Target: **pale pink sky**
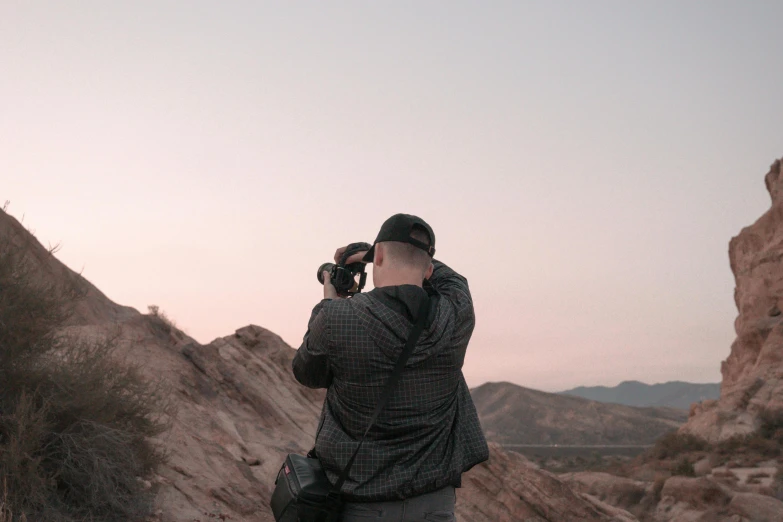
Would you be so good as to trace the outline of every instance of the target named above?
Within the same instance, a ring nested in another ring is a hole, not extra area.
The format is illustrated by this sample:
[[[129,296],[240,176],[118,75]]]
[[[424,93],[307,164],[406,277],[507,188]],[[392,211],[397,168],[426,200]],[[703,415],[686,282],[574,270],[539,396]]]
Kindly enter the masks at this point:
[[[464,368],[470,386],[501,379],[551,392],[579,385],[613,385],[625,379],[715,381],[734,336],[733,281],[727,259],[728,240],[769,208],[762,177],[771,161],[783,154],[783,76],[779,2],[445,2],[208,2],[204,1],[46,2],[6,0],[0,4],[0,200],[45,243],[62,243],[60,257],[116,301],[141,309],[156,303],[199,341],[207,342],[252,322],[271,329],[296,348],[305,332],[310,309],[322,296],[314,271],[342,244],[372,240],[384,219],[396,212],[417,213],[434,226],[439,257],[470,279],[478,323]]]

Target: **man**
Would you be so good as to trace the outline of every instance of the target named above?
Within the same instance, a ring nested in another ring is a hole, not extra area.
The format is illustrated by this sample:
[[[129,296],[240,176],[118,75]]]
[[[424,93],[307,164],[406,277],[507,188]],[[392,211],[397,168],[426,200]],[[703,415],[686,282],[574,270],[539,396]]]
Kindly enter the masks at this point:
[[[346,504],[342,521],[453,521],[456,487],[460,486],[462,473],[488,458],[488,449],[461,369],[475,320],[471,297],[466,279],[433,258],[436,239],[430,226],[418,217],[398,213],[384,223],[371,249],[351,256],[345,264],[361,261],[372,263],[374,290],[348,299],[340,298],[324,271],[324,299],[312,311],[308,330],[292,364],[296,380],[309,387],[328,389],[317,433],[316,452],[331,482],[335,483],[359,443],[427,296],[431,303],[425,327],[389,401],[365,440],[342,489]],[[345,246],[334,254],[337,263],[345,251]]]

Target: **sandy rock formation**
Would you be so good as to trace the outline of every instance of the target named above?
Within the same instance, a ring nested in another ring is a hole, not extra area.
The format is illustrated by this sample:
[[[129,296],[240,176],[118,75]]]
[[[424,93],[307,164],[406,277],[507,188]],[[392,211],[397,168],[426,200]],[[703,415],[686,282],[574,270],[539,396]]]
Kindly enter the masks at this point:
[[[601,472],[575,472],[558,475],[560,479],[564,481],[575,490],[592,496],[604,502],[630,511],[638,507],[651,492],[652,484],[645,482],[617,476]]]
[[[304,453],[312,447],[317,420],[323,393],[298,386],[293,382],[287,369],[293,356],[293,350],[274,334],[256,325],[239,329],[234,335],[218,339],[205,346],[190,341],[174,347],[173,354],[178,360],[170,381],[175,383],[178,400],[178,413],[171,429],[162,439],[171,454],[170,462],[159,472],[161,519],[168,521],[190,521],[225,515],[231,520],[272,520],[268,504],[277,471],[286,454],[292,452]]]
[[[780,522],[783,518],[783,502],[772,497],[751,493],[738,493],[732,499],[728,507],[728,512],[732,515],[742,516],[741,520],[746,520],[754,522]]]
[[[729,357],[722,364],[721,398],[716,401],[707,401],[692,406],[689,420],[682,430],[714,441],[723,440],[735,435],[750,433],[758,428],[760,412],[765,408],[776,409],[783,408],[783,172],[781,160],[777,160],[771,167],[765,178],[766,187],[772,199],[771,208],[752,225],[743,229],[729,244],[730,265],[736,281],[735,301],[739,314],[735,322],[737,337],[732,345]]]
[[[660,493],[661,500],[657,505],[654,515],[654,520],[661,522],[689,521],[698,522],[709,520],[724,521],[730,520],[725,514],[725,506],[730,502],[732,494],[727,488],[705,477],[693,478],[675,476],[666,480]]]
[[[121,356],[142,366],[147,375],[168,384],[169,397],[176,407],[169,430],[158,438],[170,456],[149,484],[158,491],[156,520],[163,522],[204,522],[208,520],[253,521],[273,521],[268,505],[278,468],[287,452],[305,453],[312,445],[324,393],[296,384],[289,368],[295,351],[276,335],[258,326],[241,327],[236,333],[202,346],[159,316],[139,314],[135,309],[114,304],[89,282],[60,263],[13,218],[0,211],[0,240],[12,240],[23,246],[43,282],[74,281],[85,294],[66,333],[91,338],[112,336],[118,340]],[[576,493],[558,478],[531,465],[522,456],[491,447],[491,461],[478,466],[463,477],[464,488],[458,493],[458,519],[465,521],[505,521],[552,522],[566,520],[632,522],[635,518],[588,495]]]
[[[602,502],[596,498],[573,490],[562,480],[553,474],[540,470],[521,455],[513,452],[505,452],[496,444],[490,444],[490,461],[479,465],[463,476],[463,487],[458,493],[458,516],[460,520],[480,522],[500,522],[524,520],[528,522],[561,521],[572,520],[587,521],[610,520],[618,522],[628,522],[636,520],[631,514]],[[493,498],[493,502],[487,502],[486,498]]]

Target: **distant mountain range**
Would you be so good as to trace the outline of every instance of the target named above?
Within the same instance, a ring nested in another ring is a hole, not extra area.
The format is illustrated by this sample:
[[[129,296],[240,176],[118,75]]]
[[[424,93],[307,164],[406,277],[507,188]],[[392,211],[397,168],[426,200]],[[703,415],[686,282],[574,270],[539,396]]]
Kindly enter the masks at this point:
[[[698,402],[709,399],[718,399],[720,395],[720,383],[709,383],[703,384],[674,381],[658,384],[650,385],[637,381],[625,381],[614,387],[597,386],[593,387],[579,387],[559,393],[563,395],[569,395],[607,403],[613,403],[639,407],[659,406],[683,409],[687,410],[692,403]]]
[[[642,445],[651,444],[662,435],[679,427],[687,418],[687,411],[665,407],[651,407],[643,408],[605,403],[524,388],[510,383],[488,383],[471,390],[471,394],[477,409],[482,426],[488,439],[503,444],[618,445]]]

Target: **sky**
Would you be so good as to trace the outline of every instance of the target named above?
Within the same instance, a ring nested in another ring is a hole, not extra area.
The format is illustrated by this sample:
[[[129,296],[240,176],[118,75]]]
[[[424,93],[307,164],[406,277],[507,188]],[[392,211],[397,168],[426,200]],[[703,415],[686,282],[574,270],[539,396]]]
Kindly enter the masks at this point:
[[[623,380],[717,382],[734,337],[733,277],[728,263],[728,240],[770,208],[762,177],[783,151],[783,46],[779,37],[783,3],[771,1],[550,1],[306,2],[137,0],[133,2],[4,0],[0,5],[0,201],[45,244],[61,244],[59,258],[117,302],[142,310],[155,303],[202,344],[252,323],[274,331],[295,348],[301,343],[312,307],[323,297],[315,269],[345,243],[373,240],[384,220],[399,211],[419,215],[435,229],[438,258],[469,279],[477,320],[463,370],[470,387],[497,380],[552,392],[580,385],[615,385]]]

